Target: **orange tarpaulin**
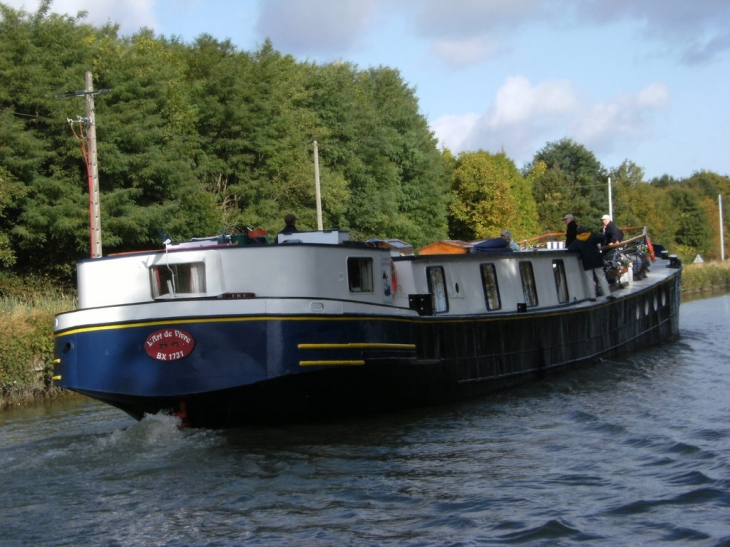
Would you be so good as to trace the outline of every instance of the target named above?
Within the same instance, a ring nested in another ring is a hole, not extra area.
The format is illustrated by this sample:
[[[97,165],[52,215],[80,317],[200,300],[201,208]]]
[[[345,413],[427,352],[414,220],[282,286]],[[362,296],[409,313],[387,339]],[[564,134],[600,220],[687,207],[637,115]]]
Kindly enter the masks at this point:
[[[417,254],[421,255],[452,254],[464,254],[469,253],[473,245],[473,243],[455,240],[443,240],[428,245],[420,249]]]

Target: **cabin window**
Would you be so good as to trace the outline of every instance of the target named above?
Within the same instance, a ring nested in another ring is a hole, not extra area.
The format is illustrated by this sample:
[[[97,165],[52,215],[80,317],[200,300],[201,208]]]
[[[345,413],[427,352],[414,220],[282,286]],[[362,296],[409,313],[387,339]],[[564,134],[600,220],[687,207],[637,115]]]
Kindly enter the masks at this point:
[[[487,308],[489,310],[497,310],[501,309],[501,303],[495,265],[490,263],[490,264],[481,264],[481,273],[483,286]]]
[[[525,261],[521,261],[519,265],[525,303],[527,307],[533,307],[538,305],[538,300],[536,287],[532,264],[531,262]]]
[[[371,258],[359,257],[349,257],[347,260],[348,280],[350,292],[373,292],[373,267]]]
[[[432,296],[433,313],[442,313],[448,311],[448,303],[444,271],[442,267],[428,267],[427,271],[429,291]]]
[[[565,303],[569,301],[569,295],[564,263],[562,259],[556,259],[552,261],[553,271],[557,294],[559,303]]]
[[[155,266],[150,269],[153,298],[156,298],[167,295],[205,293],[206,289],[205,266],[201,261],[194,263],[172,264],[167,264]]]

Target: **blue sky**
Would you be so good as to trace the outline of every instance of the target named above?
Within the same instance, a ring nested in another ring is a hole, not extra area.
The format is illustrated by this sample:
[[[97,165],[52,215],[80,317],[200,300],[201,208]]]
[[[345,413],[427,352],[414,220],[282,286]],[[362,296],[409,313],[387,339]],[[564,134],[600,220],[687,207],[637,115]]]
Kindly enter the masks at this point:
[[[589,148],[606,168],[616,167],[628,159],[644,169],[646,179],[667,174],[680,179],[702,169],[730,176],[730,1],[724,0],[66,0],[54,0],[53,11],[75,15],[80,10],[88,11],[87,23],[118,22],[122,34],[132,34],[144,26],[160,35],[177,36],[189,43],[203,32],[221,40],[228,39],[242,51],[255,51],[268,36],[277,50],[303,60],[325,63],[340,60],[363,68],[382,65],[398,69],[406,83],[415,89],[421,110],[441,144],[456,153],[481,149],[493,152],[504,151],[520,167],[548,142],[568,137]],[[8,5],[34,12],[38,0],[0,0]]]

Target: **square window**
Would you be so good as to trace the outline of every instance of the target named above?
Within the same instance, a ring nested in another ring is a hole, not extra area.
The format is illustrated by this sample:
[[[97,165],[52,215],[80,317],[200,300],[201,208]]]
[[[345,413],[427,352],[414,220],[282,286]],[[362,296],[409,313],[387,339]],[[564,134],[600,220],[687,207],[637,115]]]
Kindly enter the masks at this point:
[[[347,260],[348,282],[350,292],[373,292],[374,283],[373,282],[373,273],[372,258],[366,257],[349,257]]]

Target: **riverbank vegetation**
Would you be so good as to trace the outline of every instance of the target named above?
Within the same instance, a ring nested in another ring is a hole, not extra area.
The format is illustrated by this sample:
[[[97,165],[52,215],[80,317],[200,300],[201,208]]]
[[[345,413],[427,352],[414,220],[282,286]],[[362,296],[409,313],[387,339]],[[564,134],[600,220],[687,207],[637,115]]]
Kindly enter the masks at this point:
[[[76,308],[75,291],[71,288],[64,288],[47,278],[30,276],[21,279],[11,274],[1,274],[0,279],[0,410],[34,401],[43,401],[67,395],[62,390],[52,386],[53,332],[54,314]]]
[[[508,227],[516,240],[566,229],[561,218],[570,211],[580,223],[598,230],[601,216],[608,212],[608,179],[613,185],[613,218],[619,226],[648,226],[652,239],[689,264],[700,254],[707,262],[720,258],[721,233],[727,235],[727,220],[720,226],[718,196],[730,193],[729,176],[700,170],[684,180],[667,175],[647,181],[642,168],[628,159],[618,166],[604,167],[587,147],[568,139],[547,143],[521,168],[503,152],[463,151],[456,155],[439,145],[419,107],[416,92],[393,67],[362,68],[347,62],[316,64],[279,53],[269,40],[252,52],[240,51],[230,42],[202,35],[190,44],[143,29],[131,36],[121,36],[113,22],[99,27],[85,24],[83,12],[75,16],[51,14],[51,0],[41,0],[35,14],[0,3],[0,295],[3,307],[0,340],[0,387],[3,399],[25,386],[33,393],[48,391],[53,313],[73,308],[73,284],[75,261],[89,256],[89,210],[86,101],[82,89],[86,71],[93,73],[98,163],[104,254],[160,248],[163,237],[179,241],[195,236],[245,233],[249,228],[279,231],[285,213],[296,212],[299,229],[315,230],[314,139],[318,144],[324,228],[348,230],[352,239],[401,238],[417,248],[440,239],[470,240],[497,236]],[[706,265],[695,283],[711,285],[722,275]],[[684,286],[694,283],[688,266]]]
[[[685,265],[682,275],[682,293],[697,293],[713,291],[720,291],[727,292],[730,288],[730,261],[721,262],[709,262]]]

